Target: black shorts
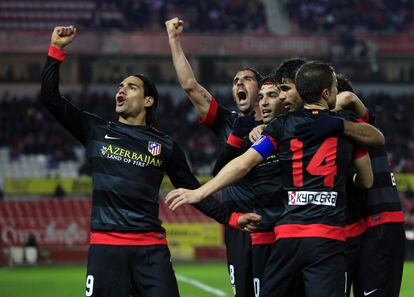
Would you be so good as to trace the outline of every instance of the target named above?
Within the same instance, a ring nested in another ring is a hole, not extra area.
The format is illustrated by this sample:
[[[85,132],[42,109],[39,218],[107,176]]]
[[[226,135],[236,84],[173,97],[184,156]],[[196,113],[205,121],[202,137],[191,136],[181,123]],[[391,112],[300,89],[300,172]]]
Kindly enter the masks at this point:
[[[298,292],[293,289],[297,283],[298,279],[303,279],[303,286],[307,297],[343,297],[345,289],[345,269],[344,242],[330,239],[320,238],[283,238],[276,241],[264,273],[260,297],[289,297],[293,295],[298,296]]]
[[[170,259],[170,253],[167,245],[127,246],[103,245],[91,245],[89,249],[86,283],[86,297],[128,297],[132,296],[149,297],[155,296],[160,297],[179,297],[178,287]]]
[[[262,283],[264,271],[272,250],[274,244],[261,244],[257,245],[252,245],[252,266],[253,280],[254,286],[255,296],[259,296],[260,290]]]
[[[405,242],[405,233],[401,223],[388,223],[368,228],[365,233],[361,249],[357,276],[354,282],[354,296],[357,297],[398,297],[401,284],[404,260]]]
[[[351,287],[355,279],[357,274],[358,264],[360,253],[361,248],[363,241],[364,233],[357,236],[351,238],[347,238],[346,243],[345,253],[346,271],[346,290],[345,295],[348,297],[350,296]]]
[[[234,295],[237,297],[254,297],[253,277],[252,266],[252,249],[250,235],[248,232],[244,232],[225,226],[224,234],[226,247],[228,268],[230,280]]]

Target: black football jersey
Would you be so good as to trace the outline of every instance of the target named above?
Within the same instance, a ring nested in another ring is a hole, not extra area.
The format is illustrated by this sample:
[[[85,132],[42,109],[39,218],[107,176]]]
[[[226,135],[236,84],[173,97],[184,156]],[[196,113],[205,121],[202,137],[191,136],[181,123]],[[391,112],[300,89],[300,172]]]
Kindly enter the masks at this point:
[[[219,105],[213,97],[212,99],[207,117],[201,120],[203,124],[207,125],[216,136],[218,141],[218,151],[221,151],[224,147],[229,136],[232,130],[234,121],[238,116],[237,112],[231,111]],[[254,197],[253,190],[246,178],[245,178],[232,185],[227,187],[222,190],[222,199],[224,205],[233,211],[238,212],[249,212],[253,210],[253,206],[252,202]]]
[[[91,223],[91,231],[146,232],[164,232],[158,217],[159,207],[159,190],[165,172],[175,187],[181,187],[193,189],[199,187],[197,179],[192,175],[183,150],[174,140],[161,132],[149,127],[128,125],[118,122],[107,121],[95,115],[82,111],[60,95],[58,86],[60,62],[52,57],[48,56],[42,75],[42,87],[41,96],[42,102],[52,115],[78,140],[86,147],[87,159],[91,166],[93,183]],[[213,198],[209,198],[196,205],[197,208],[222,223],[226,223],[231,214]]]
[[[346,205],[345,194],[346,179],[352,166],[353,146],[349,140],[343,137],[329,137],[315,144],[309,144],[296,138],[294,134],[296,125],[310,121],[320,113],[332,113],[327,110],[304,110],[284,115],[273,120],[265,129],[264,134],[269,136],[277,143],[283,184],[288,196],[284,201],[287,213],[279,223],[284,224],[322,224],[336,226],[345,226],[345,209]]]

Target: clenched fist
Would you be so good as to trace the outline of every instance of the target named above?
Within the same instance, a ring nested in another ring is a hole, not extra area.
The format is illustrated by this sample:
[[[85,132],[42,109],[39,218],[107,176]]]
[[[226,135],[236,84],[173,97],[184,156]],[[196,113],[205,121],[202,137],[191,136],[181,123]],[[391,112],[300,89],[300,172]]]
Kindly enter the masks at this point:
[[[56,47],[60,49],[63,49],[64,47],[72,42],[76,34],[77,29],[73,26],[69,26],[63,27],[65,26],[60,26],[54,28],[51,39],[51,44]]]
[[[165,24],[167,31],[169,37],[176,37],[182,34],[183,28],[183,21],[181,20],[177,17],[174,18],[169,20],[165,22]]]

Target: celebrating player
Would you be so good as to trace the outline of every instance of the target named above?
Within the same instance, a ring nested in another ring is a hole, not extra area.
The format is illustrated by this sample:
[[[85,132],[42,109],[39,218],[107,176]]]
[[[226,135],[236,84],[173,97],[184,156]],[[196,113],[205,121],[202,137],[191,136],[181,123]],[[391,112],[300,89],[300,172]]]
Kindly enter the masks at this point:
[[[197,82],[191,67],[182,49],[180,39],[183,33],[183,21],[177,18],[173,18],[165,23],[168,34],[173,61],[179,82],[200,115],[200,122],[210,128],[217,137],[220,149],[224,146],[232,130],[234,121],[238,114],[247,115],[254,109],[256,117],[260,117],[260,111],[258,105],[258,82],[262,76],[252,68],[242,68],[236,74],[233,80],[232,94],[239,112],[233,112],[222,107],[210,93],[210,92]],[[229,275],[234,294],[238,297],[249,297],[254,296],[252,277],[251,257],[252,257],[250,234],[228,227],[224,227]],[[252,203],[254,195],[250,184],[246,180],[242,180],[237,183],[225,188],[222,192],[223,204],[233,212],[249,212],[254,208]]]
[[[174,209],[182,204],[195,202],[243,177],[253,168],[277,150],[279,155],[284,186],[288,193],[288,198],[283,201],[288,214],[277,222],[275,229],[277,247],[269,260],[273,264],[265,271],[264,284],[261,292],[262,296],[288,296],[288,290],[299,273],[303,274],[306,296],[343,296],[345,266],[343,254],[345,207],[345,179],[353,159],[355,171],[354,182],[361,187],[371,187],[373,181],[369,156],[365,152],[352,156],[353,146],[345,137],[328,137],[320,141],[302,141],[294,136],[295,126],[312,122],[314,118],[329,114],[329,109],[334,107],[337,93],[335,72],[329,65],[319,62],[308,62],[299,69],[295,80],[299,95],[305,103],[303,110],[278,117],[269,124],[261,138],[245,153],[227,164],[212,180],[196,190],[178,189],[170,192],[165,200]]]
[[[42,75],[41,96],[42,102],[57,120],[77,139],[86,147],[87,157],[91,165],[93,176],[93,184],[90,244],[86,283],[86,296],[111,296],[115,297],[144,296],[179,296],[177,285],[170,260],[165,231],[158,217],[158,199],[160,184],[166,172],[175,186],[195,188],[200,185],[191,173],[183,151],[174,140],[154,128],[155,112],[158,102],[158,92],[153,82],[146,76],[142,74],[128,76],[119,84],[115,99],[118,121],[112,122],[81,110],[59,94],[59,75],[60,65],[66,55],[64,48],[74,40],[77,28],[71,27],[56,27],[52,34],[48,57]],[[207,204],[199,204],[197,208],[215,218],[221,223],[226,223],[231,215],[212,197]]]

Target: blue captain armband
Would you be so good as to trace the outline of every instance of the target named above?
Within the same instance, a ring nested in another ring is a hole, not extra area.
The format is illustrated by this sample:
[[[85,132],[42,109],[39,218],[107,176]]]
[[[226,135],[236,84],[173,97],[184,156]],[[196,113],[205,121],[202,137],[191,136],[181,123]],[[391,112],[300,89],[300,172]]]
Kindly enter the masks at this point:
[[[250,147],[255,150],[265,159],[274,153],[277,149],[277,144],[275,140],[270,136],[263,135]]]

